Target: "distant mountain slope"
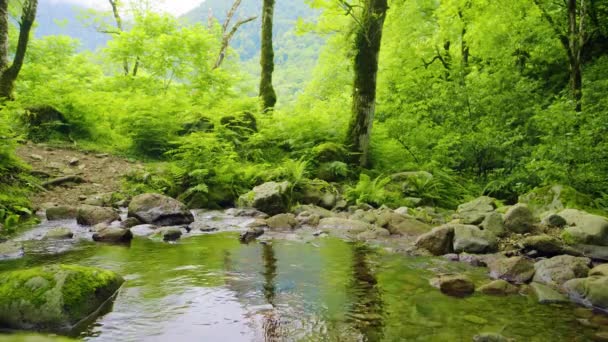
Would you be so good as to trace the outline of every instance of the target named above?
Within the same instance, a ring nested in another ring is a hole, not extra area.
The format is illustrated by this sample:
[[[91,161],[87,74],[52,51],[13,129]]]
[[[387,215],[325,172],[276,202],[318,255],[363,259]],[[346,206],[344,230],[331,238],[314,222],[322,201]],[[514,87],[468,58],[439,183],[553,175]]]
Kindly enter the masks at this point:
[[[40,0],[38,9],[35,36],[38,38],[51,35],[66,35],[80,40],[82,49],[94,50],[106,44],[109,39],[108,35],[97,32],[94,28],[87,26],[78,18],[87,8],[64,3],[53,3],[49,0]]]

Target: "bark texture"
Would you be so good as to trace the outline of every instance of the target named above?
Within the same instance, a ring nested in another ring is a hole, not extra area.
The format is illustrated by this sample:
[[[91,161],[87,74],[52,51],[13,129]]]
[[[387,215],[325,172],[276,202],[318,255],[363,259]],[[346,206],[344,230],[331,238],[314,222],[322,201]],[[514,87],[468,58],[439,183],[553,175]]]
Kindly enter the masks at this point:
[[[0,0],[0,94],[0,98],[12,100],[13,96],[14,84],[23,65],[24,59],[26,54],[30,36],[30,32],[36,17],[38,2],[37,0],[25,0],[22,4],[22,14],[19,23],[20,28],[17,47],[12,64],[9,65],[9,54],[8,33],[9,27],[8,0]]]
[[[259,91],[259,95],[262,102],[262,106],[264,111],[272,110],[276,104],[277,96],[272,84],[272,78],[274,70],[273,30],[273,20],[275,0],[263,0],[261,52],[261,77]]]
[[[378,66],[383,27],[388,7],[387,0],[364,0],[362,12],[358,25],[355,37],[354,77],[353,92],[352,115],[348,130],[347,142],[354,159],[352,160],[364,168],[370,165],[369,155],[370,139],[375,113],[377,78]]]

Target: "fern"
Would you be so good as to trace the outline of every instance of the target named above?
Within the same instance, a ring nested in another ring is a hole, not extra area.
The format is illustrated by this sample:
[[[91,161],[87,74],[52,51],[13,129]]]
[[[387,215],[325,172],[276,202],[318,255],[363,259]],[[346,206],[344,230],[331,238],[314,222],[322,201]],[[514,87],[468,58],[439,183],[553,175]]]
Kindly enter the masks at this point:
[[[392,180],[388,177],[378,176],[373,180],[367,175],[362,173],[358,182],[355,187],[348,187],[345,193],[347,199],[351,202],[359,204],[366,203],[375,206],[380,206],[386,202],[388,196],[385,186]]]

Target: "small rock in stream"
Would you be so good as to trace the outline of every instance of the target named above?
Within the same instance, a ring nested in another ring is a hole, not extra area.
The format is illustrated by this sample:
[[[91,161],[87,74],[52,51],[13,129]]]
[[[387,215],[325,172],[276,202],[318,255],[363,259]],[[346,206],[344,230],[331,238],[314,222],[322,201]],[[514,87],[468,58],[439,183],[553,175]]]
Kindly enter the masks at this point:
[[[240,242],[245,243],[249,243],[254,240],[260,236],[264,234],[264,229],[260,227],[254,227],[256,228],[251,228],[241,234],[239,238]]]

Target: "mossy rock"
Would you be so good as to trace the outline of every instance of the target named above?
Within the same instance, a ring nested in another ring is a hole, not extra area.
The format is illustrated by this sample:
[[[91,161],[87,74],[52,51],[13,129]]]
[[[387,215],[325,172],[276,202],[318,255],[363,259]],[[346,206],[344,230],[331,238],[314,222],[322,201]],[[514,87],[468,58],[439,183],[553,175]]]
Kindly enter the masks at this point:
[[[21,118],[22,124],[28,128],[28,138],[36,142],[46,141],[55,138],[64,139],[68,138],[71,131],[71,127],[65,115],[52,106],[46,105],[27,108]]]
[[[318,145],[313,148],[312,151],[315,160],[320,163],[336,161],[346,161],[348,153],[344,146],[340,144],[332,142],[327,142]]]
[[[65,265],[53,265],[22,270],[10,271],[0,273],[0,327],[12,329],[60,332],[69,332],[82,321],[92,317],[113,297],[124,281],[122,277],[111,271],[88,267]]]
[[[545,213],[555,213],[567,208],[579,209],[598,214],[605,214],[595,205],[592,197],[581,193],[572,187],[560,185],[552,185],[538,188],[537,188],[519,198],[519,202],[527,204],[535,216],[539,217]]]

